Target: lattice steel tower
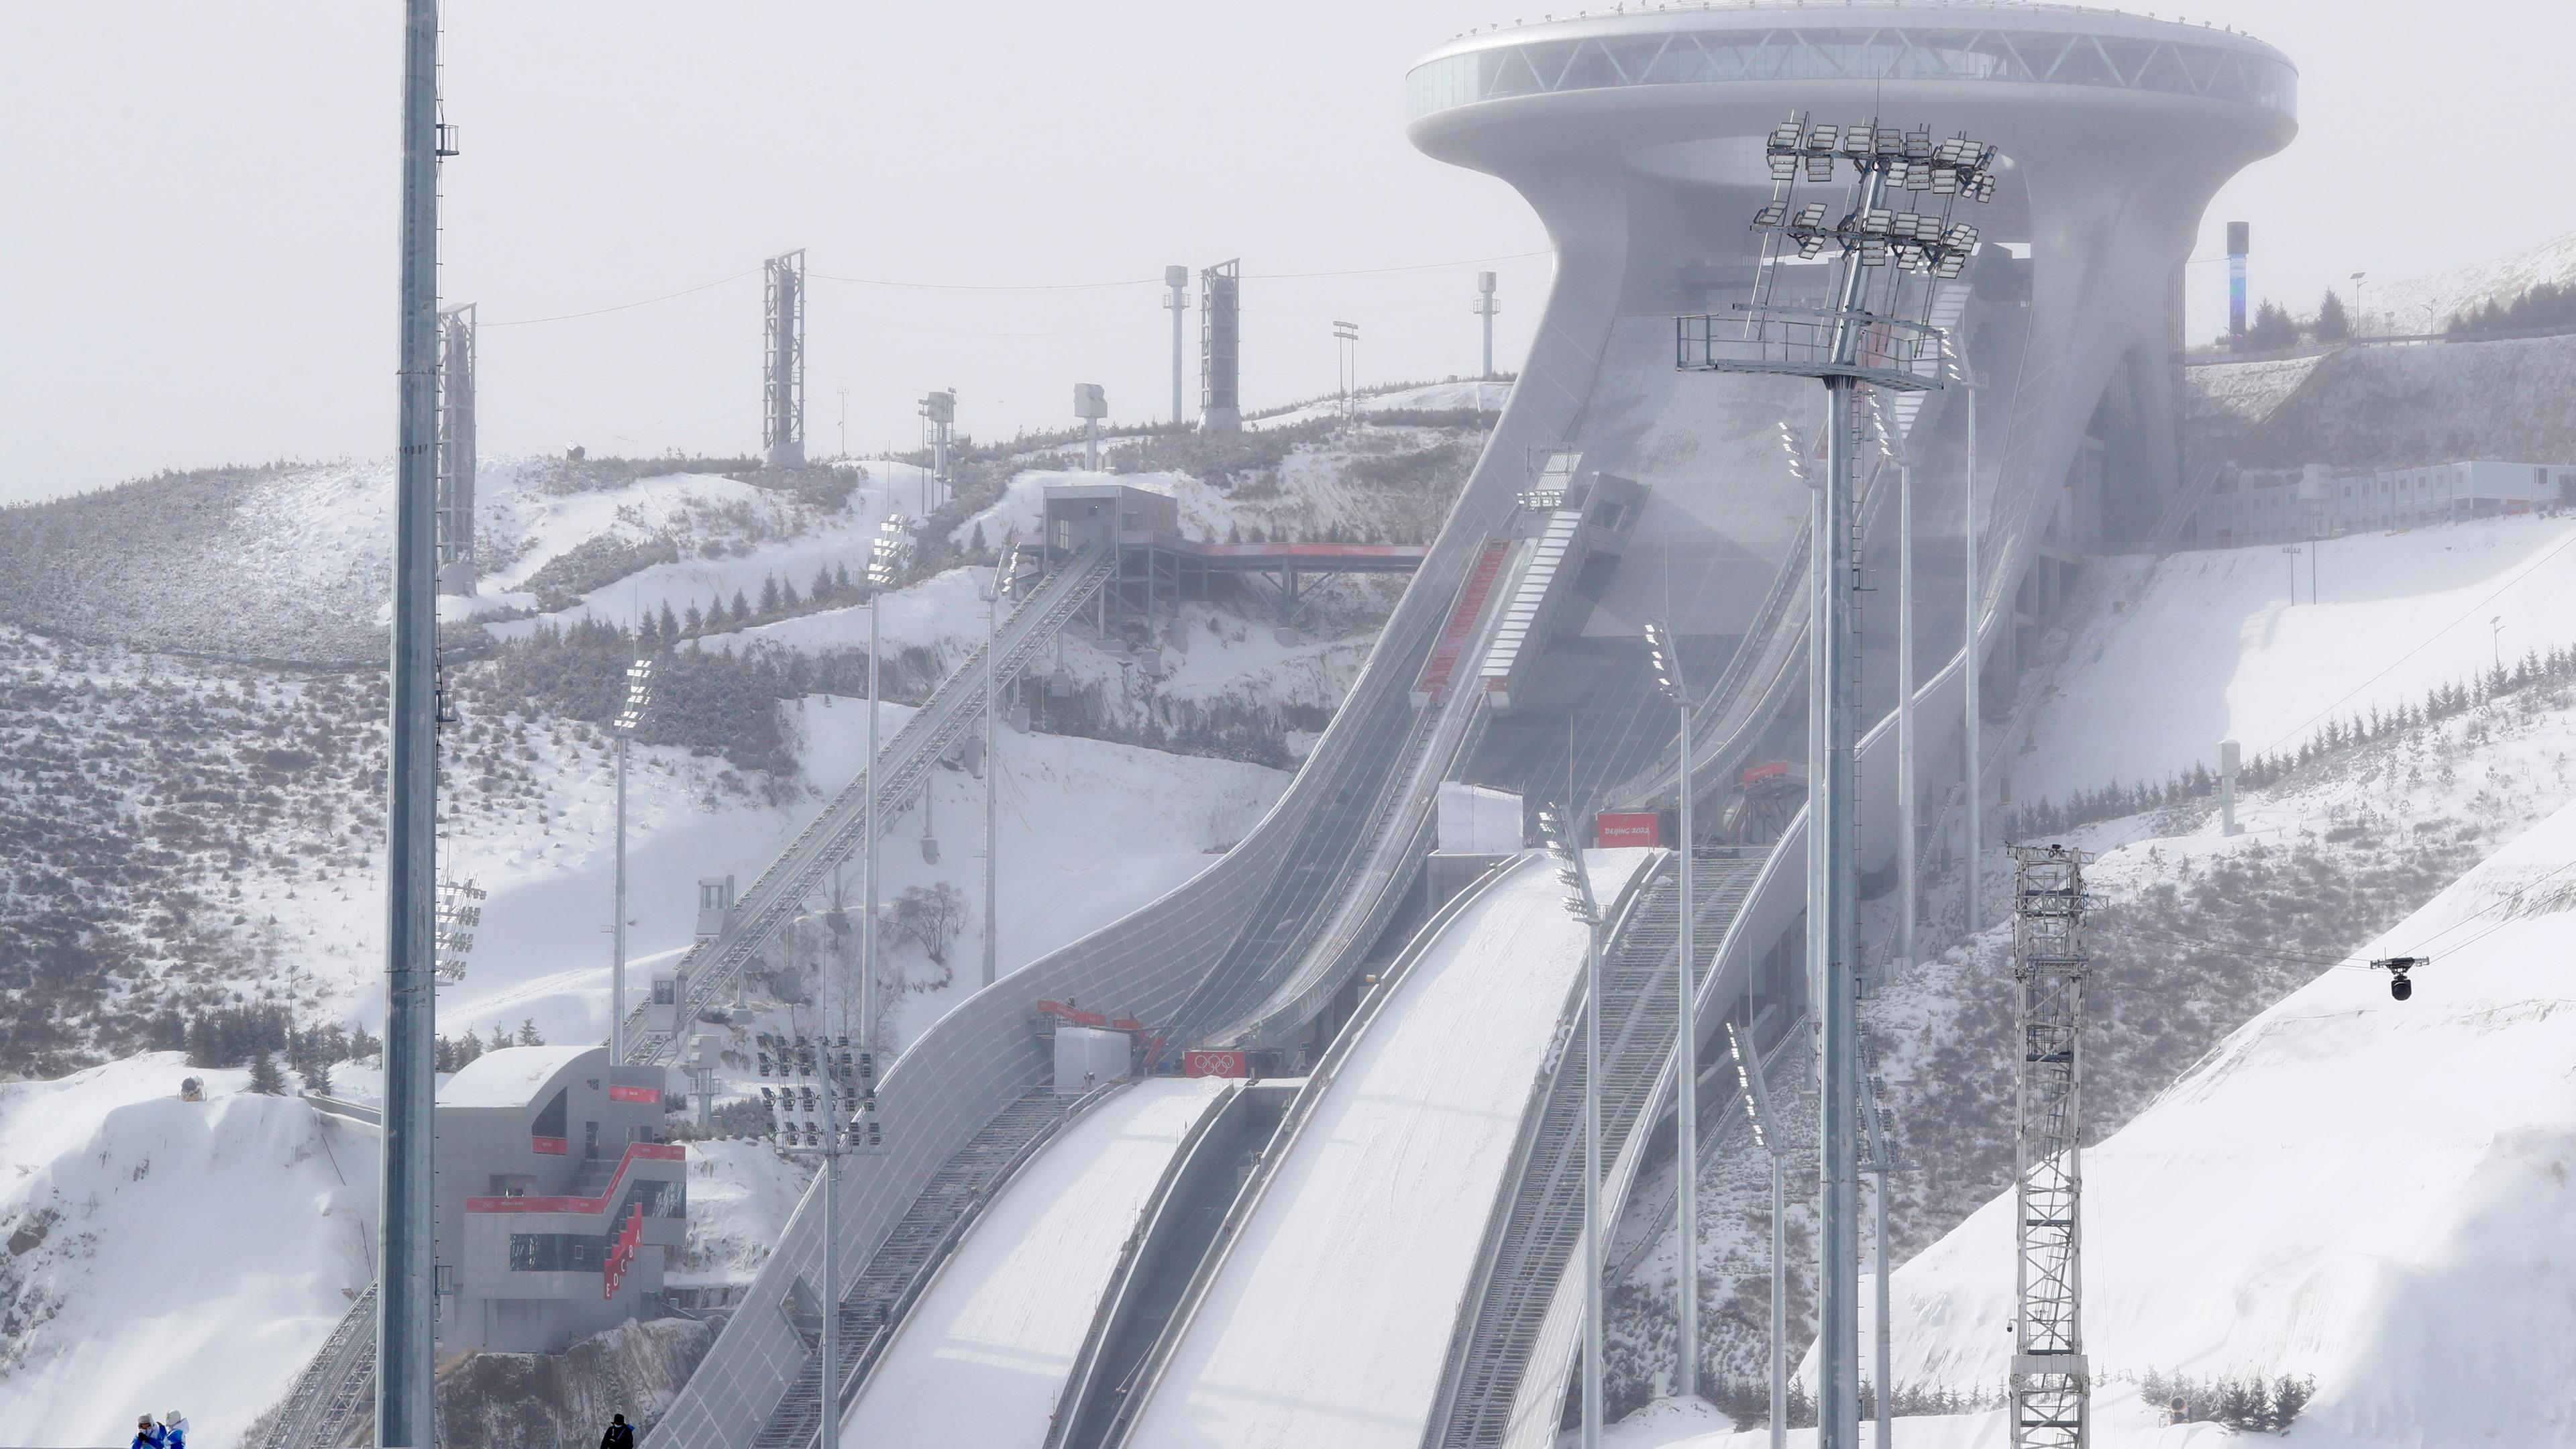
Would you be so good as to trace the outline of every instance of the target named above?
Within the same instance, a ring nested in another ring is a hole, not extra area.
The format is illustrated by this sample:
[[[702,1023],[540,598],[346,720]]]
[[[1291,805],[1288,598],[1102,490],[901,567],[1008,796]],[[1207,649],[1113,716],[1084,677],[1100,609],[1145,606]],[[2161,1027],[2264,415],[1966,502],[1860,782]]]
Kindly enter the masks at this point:
[[[442,594],[471,596],[475,591],[477,572],[474,531],[477,457],[475,422],[475,306],[468,302],[440,310],[440,399],[437,482],[438,591]]]
[[[1239,394],[1240,332],[1240,261],[1233,260],[1202,270],[1201,342],[1202,432],[1213,433],[1237,432],[1241,425]]]
[[[798,249],[766,260],[764,359],[764,464],[773,468],[801,466],[805,460],[805,251]]]
[[[2021,1048],[2016,1069],[2017,1311],[2011,1377],[2013,1442],[2017,1449],[2081,1449],[2089,1443],[2089,1383],[2080,1330],[2080,1111],[2083,996],[2089,965],[2083,939],[2085,853],[2060,846],[2016,848],[2016,1038]]]

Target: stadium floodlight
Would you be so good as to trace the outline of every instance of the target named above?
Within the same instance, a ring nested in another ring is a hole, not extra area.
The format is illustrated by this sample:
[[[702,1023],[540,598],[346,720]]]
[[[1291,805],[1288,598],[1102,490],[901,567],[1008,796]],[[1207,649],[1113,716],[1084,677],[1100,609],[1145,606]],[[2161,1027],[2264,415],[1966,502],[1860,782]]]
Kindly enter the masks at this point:
[[[911,565],[916,545],[907,517],[891,512],[881,522],[873,542],[868,567],[869,594],[867,794],[865,811],[863,865],[865,908],[861,925],[862,982],[857,1016],[861,1048],[872,1048],[878,957],[879,854],[878,787],[873,777],[881,752],[881,598]]]
[[[1562,804],[1548,804],[1538,811],[1541,836],[1559,865],[1559,880],[1570,888],[1564,906],[1586,929],[1584,992],[1585,1058],[1582,1276],[1585,1308],[1582,1353],[1581,1438],[1582,1449],[1599,1449],[1603,1424],[1604,1334],[1603,1263],[1605,1245],[1601,1198],[1601,1143],[1600,1118],[1602,918],[1588,872]]]
[[[1643,631],[1657,688],[1676,709],[1678,774],[1679,936],[1676,956],[1677,1020],[1673,1062],[1675,1083],[1698,1082],[1697,1040],[1696,857],[1695,790],[1691,788],[1693,699],[1684,676],[1676,639],[1664,622],[1647,622]],[[1697,1117],[1695,1091],[1678,1091],[1676,1111],[1679,1228],[1677,1349],[1675,1393],[1686,1398],[1697,1396],[1700,1337],[1698,1319]]]
[[[823,1304],[819,1362],[837,1371],[841,1288],[837,1201],[838,1162],[844,1155],[876,1153],[882,1149],[882,1126],[877,1116],[873,1060],[864,1040],[854,1050],[849,1037],[828,1035],[834,1005],[836,972],[824,972],[826,1034],[813,1038],[760,1033],[756,1038],[761,1075],[784,1078],[782,1086],[760,1088],[769,1136],[781,1154],[820,1157],[822,1244],[819,1296]],[[838,1372],[824,1372],[817,1383],[821,1449],[834,1449],[838,1441]]]
[[[1750,302],[1727,315],[1676,318],[1676,363],[1684,368],[1816,377],[1828,387],[1824,470],[1808,529],[1815,544],[1809,678],[1818,682],[1810,716],[1821,724],[1811,738],[1811,825],[1823,850],[1807,914],[1815,937],[1824,1082],[1819,1101],[1823,1224],[1819,1323],[1821,1443],[1848,1447],[1858,1438],[1859,1209],[1857,973],[1859,965],[1855,752],[1857,730],[1854,457],[1857,384],[1885,391],[1920,391],[1944,386],[1939,333],[1928,322],[1940,284],[1961,277],[1978,238],[1956,209],[1994,196],[1996,148],[1961,135],[1935,140],[1926,128],[1811,123],[1801,115],[1779,125],[1766,143],[1766,156],[1801,160],[1797,177],[1773,161],[1774,190],[1755,223],[1780,232],[1782,245],[1767,252]],[[1825,305],[1773,305],[1766,300],[1781,282],[1775,267],[1792,245],[1803,260],[1833,252],[1836,269]],[[1800,185],[1831,181],[1846,164],[1854,182],[1842,205],[1827,208],[1797,193]]]
[[[627,690],[613,724],[615,779],[615,829],[612,894],[612,953],[609,1052],[612,1068],[626,1061],[626,997],[625,993],[627,904],[627,783],[630,745],[650,705],[654,659],[646,657],[635,660],[626,670]]]
[[[1774,1449],[1785,1447],[1787,1406],[1785,1223],[1785,1164],[1787,1143],[1780,1137],[1760,1058],[1731,1023],[1727,1027],[1729,1051],[1737,1070],[1744,1108],[1757,1144],[1769,1156],[1772,1170],[1771,1230],[1771,1293],[1769,1326],[1770,1442]]]

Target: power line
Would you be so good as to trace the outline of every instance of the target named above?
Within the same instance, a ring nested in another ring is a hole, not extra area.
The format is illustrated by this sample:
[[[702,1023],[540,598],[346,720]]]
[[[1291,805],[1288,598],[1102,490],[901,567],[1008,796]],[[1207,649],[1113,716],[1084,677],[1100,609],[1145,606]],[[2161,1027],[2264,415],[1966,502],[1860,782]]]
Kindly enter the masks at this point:
[[[550,316],[502,321],[485,321],[478,324],[484,328],[520,326],[580,319],[651,305],[704,291],[760,272],[763,267],[753,267],[715,280],[662,295],[585,311]]]

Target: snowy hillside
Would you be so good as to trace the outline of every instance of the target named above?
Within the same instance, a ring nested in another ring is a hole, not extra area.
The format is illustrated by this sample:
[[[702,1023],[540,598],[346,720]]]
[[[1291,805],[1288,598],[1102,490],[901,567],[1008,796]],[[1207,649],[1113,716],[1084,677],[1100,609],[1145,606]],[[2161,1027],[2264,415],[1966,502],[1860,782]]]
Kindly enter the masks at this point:
[[[2219,740],[2236,738],[2247,757],[2295,748],[2330,721],[2420,701],[2428,690],[2576,642],[2576,612],[2564,607],[2576,578],[2576,519],[2526,516],[2448,524],[2398,533],[2362,533],[2316,545],[2317,555],[2286,556],[2275,546],[2089,560],[2068,614],[2076,623],[2061,666],[2040,681],[2026,737],[2008,764],[2015,800],[2054,799],[2119,781],[2158,780],[2201,764],[2215,770]]]
[[[191,1071],[176,1052],[104,1065],[55,1082],[0,1084],[0,1229],[9,1251],[0,1260],[0,1437],[14,1443],[99,1444],[123,1441],[137,1412],[185,1411],[217,1449],[278,1397],[374,1272],[377,1149],[374,1131],[319,1114],[299,1099],[241,1094],[242,1072]],[[178,1083],[189,1074],[207,1079],[209,1101],[179,1101]]]
[[[2090,1142],[2128,1122],[2231,1032],[2391,928],[2508,840],[2576,801],[2576,710],[2563,647],[2532,677],[2509,674],[2494,695],[2431,719],[2388,720],[2373,739],[2343,739],[2240,797],[2240,835],[2221,837],[2213,799],[2186,797],[2080,829],[2064,838],[2104,853],[2089,882],[2105,902],[2090,921],[2095,960],[2085,1108]],[[2001,925],[1894,976],[1863,1005],[1904,1154],[1914,1169],[1898,1179],[1892,1223],[1900,1263],[1967,1218],[2010,1181],[2010,929]],[[2110,744],[2149,756],[2179,724],[2142,704],[2167,697],[2191,710],[2200,656],[2234,657],[2188,634],[2197,608],[2233,619],[2228,554],[2169,559],[2152,574],[2110,572],[2117,586],[2076,600],[2074,631],[2042,665],[2042,721],[2082,700],[2124,702],[2142,726],[2099,722]],[[1730,1121],[1703,1186],[1703,1261],[1710,1372],[1740,1417],[1760,1418],[1760,1345],[1767,1317],[1767,1176],[1739,1123]],[[2391,630],[2407,603],[2343,614],[2344,628],[2216,676],[2262,709],[2288,709],[2313,690],[2321,707],[2344,689],[2339,660],[2396,657],[2415,641]],[[1614,1241],[1614,1258],[1630,1268],[1614,1305],[1613,1408],[1641,1403],[1669,1369],[1673,1237],[1641,1245],[1633,1218]],[[2378,539],[2372,574],[2388,589],[2420,576],[2437,597],[2450,585],[2445,549],[2466,550],[2479,574],[2561,537],[2550,520],[2501,520]],[[1792,1311],[1798,1338],[1812,1333],[1811,1205],[1803,1191],[1791,1202]],[[2048,767],[2057,748],[2092,736],[2060,726],[2016,767]],[[1955,931],[1960,906],[1954,873],[1932,895],[1933,916]],[[1792,1180],[1813,1181],[1811,1130],[1801,1127]],[[2252,550],[2252,599],[2280,556]],[[2004,919],[2004,881],[1989,871],[1988,921]],[[2417,599],[2426,632],[2447,616]],[[1783,1112],[1811,1124],[1812,1096]],[[2117,753],[2095,756],[2086,768],[2123,768]],[[2332,712],[2366,711],[2367,692]]]
[[[2576,1360],[2576,1268],[2563,1253],[2564,1225],[2575,1216],[2576,1007],[2576,811],[2563,809],[2356,955],[2431,954],[2411,1002],[2390,1001],[2384,976],[2351,966],[2330,971],[2249,1023],[2145,1112],[2086,1156],[2086,1340],[2097,1374],[2130,1378],[2152,1369],[2313,1374],[2320,1388],[2310,1414],[2325,1433],[2353,1443],[2576,1443],[2576,1407],[2564,1393],[2566,1364]],[[1898,1274],[1896,1318],[1899,1381],[1992,1385],[2003,1376],[2011,1277],[2010,1203],[1999,1199]]]
[[[2422,466],[2471,459],[2556,463],[2576,457],[2576,416],[2563,403],[2576,385],[2576,336],[2547,336],[2434,345],[2346,347],[2313,358],[2194,366],[2186,369],[2186,408],[2195,428],[2188,446],[2194,457],[2221,456],[2245,468],[2292,472],[2311,462],[2355,470]]]
[[[2490,301],[2507,301],[2539,284],[2550,283],[2565,286],[2576,281],[2576,233],[2515,255],[2418,278],[2370,286],[2363,301],[2370,320],[2367,331],[2440,332],[2454,316]]]

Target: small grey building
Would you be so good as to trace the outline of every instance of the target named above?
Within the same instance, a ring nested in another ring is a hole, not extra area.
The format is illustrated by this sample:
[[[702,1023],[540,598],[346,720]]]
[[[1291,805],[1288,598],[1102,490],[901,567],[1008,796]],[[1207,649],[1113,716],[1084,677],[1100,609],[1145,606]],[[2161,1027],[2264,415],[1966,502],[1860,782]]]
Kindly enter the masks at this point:
[[[532,1046],[490,1050],[446,1081],[436,1109],[436,1258],[442,1353],[470,1348],[549,1353],[580,1337],[658,1310],[665,1255],[685,1242],[685,1154],[681,1145],[663,1141],[663,1073],[659,1068],[611,1067],[604,1046]]]

